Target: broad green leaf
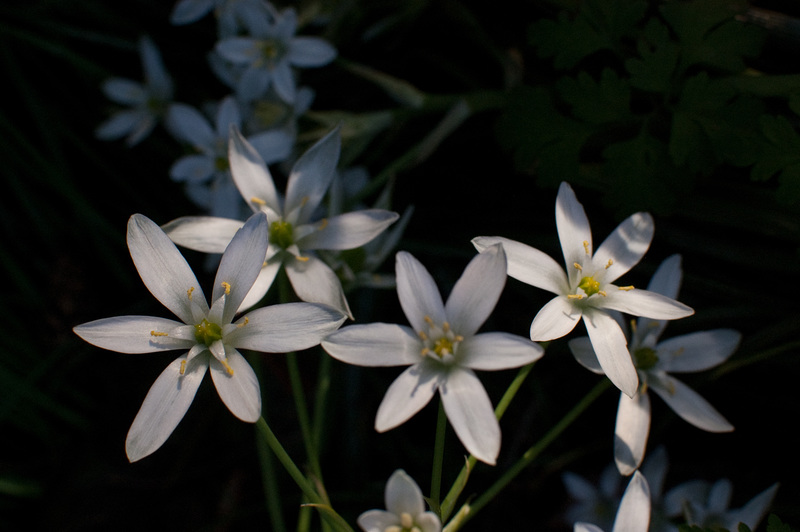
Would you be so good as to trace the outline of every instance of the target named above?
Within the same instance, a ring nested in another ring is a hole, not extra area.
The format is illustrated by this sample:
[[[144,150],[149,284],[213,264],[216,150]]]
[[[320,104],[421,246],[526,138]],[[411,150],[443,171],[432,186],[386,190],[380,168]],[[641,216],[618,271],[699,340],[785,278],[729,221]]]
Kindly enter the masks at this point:
[[[579,72],[576,78],[564,77],[557,83],[556,88],[561,98],[572,107],[573,115],[578,118],[588,123],[597,125],[631,118],[630,103],[630,89],[627,80],[621,78],[612,70],[607,68],[602,71],[600,80],[596,81],[587,73],[583,71]]]
[[[679,47],[671,40],[668,28],[656,19],[650,19],[637,40],[637,47],[638,57],[629,58],[625,62],[625,67],[630,75],[630,86],[647,91],[659,93],[669,93],[679,56]]]

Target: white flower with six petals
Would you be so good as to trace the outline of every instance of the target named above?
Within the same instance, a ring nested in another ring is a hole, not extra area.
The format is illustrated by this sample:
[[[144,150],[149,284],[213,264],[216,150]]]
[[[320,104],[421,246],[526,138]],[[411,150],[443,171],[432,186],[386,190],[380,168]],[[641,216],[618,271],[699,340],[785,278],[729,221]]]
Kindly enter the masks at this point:
[[[387,482],[384,495],[386,510],[370,510],[361,514],[358,518],[357,522],[364,532],[402,532],[406,531],[419,532],[440,532],[442,527],[439,517],[433,511],[425,511],[425,505],[421,490],[414,480],[401,469],[397,469],[391,476]]]

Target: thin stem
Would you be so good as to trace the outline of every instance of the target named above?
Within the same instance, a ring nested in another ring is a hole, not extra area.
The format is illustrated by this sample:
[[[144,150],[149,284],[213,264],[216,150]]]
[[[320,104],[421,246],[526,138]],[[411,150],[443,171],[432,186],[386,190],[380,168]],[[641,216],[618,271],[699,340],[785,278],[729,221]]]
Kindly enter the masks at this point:
[[[443,403],[440,398],[439,404],[436,429],[431,480],[430,499],[430,505],[435,513],[440,514],[440,505],[441,485],[445,437],[447,425],[447,418],[444,410]]]
[[[312,429],[304,393],[301,376],[297,359],[296,353],[287,353],[286,357],[293,398],[296,406],[298,421],[300,425],[306,452],[312,474],[316,476],[318,480],[322,480],[321,470],[312,433]]]

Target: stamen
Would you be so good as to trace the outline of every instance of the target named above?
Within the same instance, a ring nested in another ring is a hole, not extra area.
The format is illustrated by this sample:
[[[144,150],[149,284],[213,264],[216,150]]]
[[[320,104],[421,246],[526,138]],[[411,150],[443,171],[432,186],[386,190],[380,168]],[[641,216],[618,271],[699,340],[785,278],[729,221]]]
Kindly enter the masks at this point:
[[[328,225],[328,221],[327,218],[323,218],[320,222],[318,228],[320,230],[324,229]]]
[[[607,269],[613,265],[613,260],[611,259],[609,259],[607,265],[606,263],[605,269]]]
[[[465,338],[461,335],[455,335],[454,340],[456,342],[462,342],[464,339]]]
[[[589,246],[589,242],[585,240],[582,243],[585,250],[586,255],[590,255]]]
[[[228,375],[233,376],[234,372],[234,371],[228,363],[228,359],[226,358],[221,360],[220,361],[220,362],[223,366],[228,374]]]
[[[191,286],[187,291],[187,295],[189,300],[192,300],[192,294],[195,288],[195,287]]]
[[[584,298],[586,296],[583,294],[568,294],[567,297],[569,299],[574,299],[579,300]]]
[[[442,328],[443,332],[447,333],[450,329],[450,325],[447,321],[443,322]]]
[[[252,197],[251,196],[250,201],[261,206],[265,206],[267,204],[266,203],[263,199],[256,197]]]
[[[633,290],[634,288],[633,284],[628,286],[622,286],[618,287],[619,290],[628,291]]]
[[[573,262],[574,269],[575,267],[578,271],[582,271],[582,267],[579,263],[575,262],[574,264]]]
[[[225,294],[228,295],[230,294],[231,285],[227,282],[223,282],[222,281],[221,286],[223,286],[225,290]]]
[[[427,347],[423,347],[421,351],[421,353],[424,357],[425,356],[430,353],[430,349]]]
[[[428,340],[428,336],[424,331],[420,331],[418,334],[423,341]]]
[[[179,371],[180,375],[184,375],[187,361],[186,360],[182,360],[180,365],[180,369]]]
[[[400,516],[400,525],[405,529],[409,529],[414,526],[413,517],[407,512],[402,512]]]
[[[426,315],[423,319],[429,326],[432,326],[434,323],[431,317]]]
[[[168,336],[168,333],[164,332],[159,332],[152,330],[150,332],[151,336],[156,337],[164,337]]]
[[[244,318],[244,322],[239,324],[237,324],[237,328],[241,328],[248,324],[249,323],[249,319],[246,315]]]
[[[596,292],[602,296],[606,297],[607,295],[607,293],[603,290],[599,290],[601,291]]]
[[[299,256],[295,256],[295,260],[296,259],[302,262],[306,262],[310,260],[310,258],[311,257],[298,255]]]

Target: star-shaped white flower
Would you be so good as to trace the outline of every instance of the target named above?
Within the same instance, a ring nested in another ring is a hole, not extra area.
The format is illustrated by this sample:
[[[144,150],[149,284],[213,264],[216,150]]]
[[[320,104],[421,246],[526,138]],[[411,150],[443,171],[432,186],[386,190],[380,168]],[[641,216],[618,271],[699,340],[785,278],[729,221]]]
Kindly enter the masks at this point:
[[[651,410],[648,390],[654,391],[682,418],[700,429],[711,432],[729,432],[734,427],[702,397],[668,373],[696,372],[714,367],[727,360],[739,345],[741,334],[731,329],[719,329],[688,334],[657,342],[666,325],[666,321],[638,318],[628,347],[638,372],[640,384],[638,392],[631,398],[621,393],[617,414],[614,449],[615,459],[619,471],[624,475],[629,475],[641,465],[647,442],[651,418]],[[672,298],[677,297],[682,277],[680,255],[673,255],[663,262],[653,276],[648,286],[649,291]],[[589,338],[570,339],[569,346],[575,357],[582,365],[599,374],[603,372]]]
[[[440,532],[442,527],[439,517],[433,511],[425,511],[425,504],[421,490],[414,480],[400,468],[390,476],[385,489],[385,505],[387,510],[370,510],[361,514],[358,518],[357,522],[364,532]]]
[[[538,312],[531,325],[530,336],[533,341],[547,341],[559,338],[569,333],[582,317],[601,367],[610,380],[628,396],[633,396],[639,386],[636,371],[627,349],[625,336],[619,325],[607,311],[614,310],[655,319],[677,319],[693,314],[693,310],[685,305],[662,295],[628,286],[617,286],[612,283],[638,263],[649,247],[654,230],[652,217],[647,213],[637,213],[624,220],[594,252],[589,223],[582,205],[578,202],[572,189],[567,183],[561,183],[556,202],[556,223],[567,272],[553,259],[539,250],[518,242],[500,237],[476,237],[472,242],[479,251],[501,242],[508,257],[508,275],[523,282],[556,293],[555,297]]]
[[[261,393],[256,375],[238,349],[249,349],[266,352],[285,352],[308,348],[318,344],[322,337],[338,328],[346,317],[331,307],[307,303],[297,303],[260,308],[234,321],[235,314],[259,272],[266,248],[267,222],[263,214],[253,215],[231,241],[223,256],[216,276],[210,308],[193,272],[174,244],[156,224],[142,215],[134,214],[128,224],[128,244],[132,259],[143,281],[152,294],[181,320],[143,316],[125,316],[101,319],[74,327],[76,334],[93,345],[125,353],[142,353],[175,350],[186,351],[163,371],[150,389],[128,433],[126,444],[127,455],[132,462],[152,453],[163,444],[186,413],[208,368],[221,399],[235,416],[246,422],[257,422],[261,411]]]
[[[340,250],[356,248],[373,239],[398,218],[397,213],[379,209],[369,209],[346,213],[328,218],[316,219],[316,212],[332,180],[338,159],[340,147],[339,130],[332,131],[301,156],[293,167],[288,180],[285,198],[279,195],[268,169],[260,155],[242,136],[237,130],[231,132],[229,152],[231,174],[243,198],[254,211],[266,213],[269,224],[269,245],[262,269],[251,291],[242,303],[242,309],[254,305],[265,295],[282,264],[296,294],[302,300],[330,305],[352,317],[339,279],[330,267],[312,252],[318,249]],[[183,217],[166,224],[164,229],[173,241],[188,248],[204,252],[217,253],[222,251],[242,222],[237,220],[212,217]]]
[[[505,283],[506,259],[501,246],[493,246],[475,257],[469,264],[444,304],[432,277],[420,262],[407,252],[399,252],[396,256],[397,290],[401,306],[412,327],[382,323],[349,326],[327,337],[322,343],[323,348],[335,358],[347,363],[364,366],[392,366],[411,365],[390,386],[377,412],[375,427],[378,432],[384,432],[402,424],[424,407],[438,390],[447,416],[456,434],[469,452],[485,463],[494,464],[500,449],[500,429],[488,395],[473,370],[497,370],[519,367],[539,359],[544,351],[539,345],[519,336],[499,332],[476,334],[495,306]]]
[[[125,136],[128,147],[135,145],[147,136],[167,111],[173,97],[173,83],[163,64],[160,53],[151,39],[145,36],[140,39],[139,47],[144,74],[144,83],[121,78],[112,78],[103,83],[102,90],[111,101],[131,108],[117,112],[99,126],[95,133],[98,138],[104,140],[114,140]]]
[[[238,95],[246,101],[258,98],[271,86],[283,100],[290,103],[294,101],[296,92],[296,83],[292,67],[319,67],[330,63],[336,56],[336,49],[320,37],[294,36],[297,29],[297,15],[293,8],[288,8],[280,13],[276,13],[271,21],[268,17],[254,15],[248,22],[250,36],[236,36],[223,39],[216,44],[215,51],[222,57],[235,64],[246,65],[238,86]]]
[[[635,471],[621,499],[612,530],[612,532],[647,532],[650,520],[651,505],[649,487],[647,481],[642,473]],[[601,528],[592,524],[580,522],[574,525],[574,532],[603,532]]]
[[[272,5],[262,0],[179,0],[174,7],[170,15],[170,22],[175,25],[184,25],[197,21],[212,11],[217,20],[218,35],[223,38],[235,35],[242,29],[246,28],[247,22],[255,15],[270,14],[276,10]]]

